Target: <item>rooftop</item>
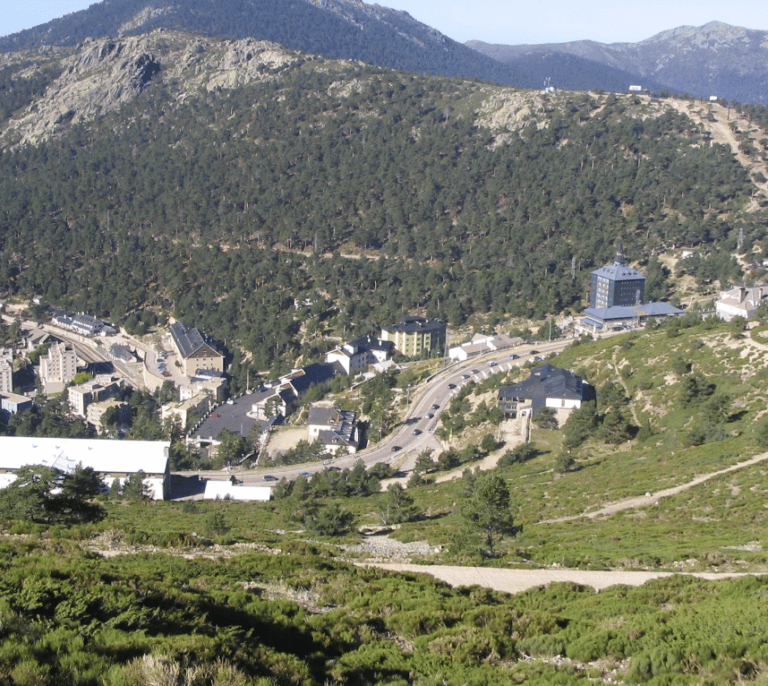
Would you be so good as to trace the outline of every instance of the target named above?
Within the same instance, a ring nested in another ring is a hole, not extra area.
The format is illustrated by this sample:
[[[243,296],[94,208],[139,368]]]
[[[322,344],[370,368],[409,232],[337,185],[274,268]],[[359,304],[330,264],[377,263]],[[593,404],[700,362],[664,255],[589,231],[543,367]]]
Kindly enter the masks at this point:
[[[64,472],[72,471],[79,465],[92,468],[98,473],[135,473],[142,470],[145,474],[164,474],[167,468],[169,443],[164,441],[144,441],[25,437],[0,437],[0,470],[8,471],[16,470],[28,465],[37,465],[54,467]]]

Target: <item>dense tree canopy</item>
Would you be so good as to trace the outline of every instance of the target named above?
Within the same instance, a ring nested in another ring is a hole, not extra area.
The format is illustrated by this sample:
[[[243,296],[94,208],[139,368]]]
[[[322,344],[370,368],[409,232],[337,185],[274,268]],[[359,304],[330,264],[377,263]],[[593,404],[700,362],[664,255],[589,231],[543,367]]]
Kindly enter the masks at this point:
[[[660,246],[679,244],[734,246],[737,212],[752,191],[748,176],[726,147],[710,143],[690,119],[661,104],[644,110],[616,96],[562,93],[518,132],[501,134],[482,124],[475,111],[489,96],[489,87],[472,82],[402,74],[312,59],[283,68],[272,78],[228,92],[198,93],[178,105],[170,84],[159,82],[119,113],[70,130],[58,140],[0,153],[0,286],[8,296],[42,295],[50,302],[141,327],[153,318],[135,313],[161,309],[210,332],[235,356],[245,352],[256,370],[321,349],[324,333],[347,337],[373,331],[413,310],[458,324],[474,314],[541,315],[581,305],[590,270],[610,259],[620,238],[630,256],[642,259]],[[700,278],[735,279],[734,263],[717,258]],[[765,224],[755,220],[744,229],[750,243],[764,238]],[[651,263],[653,293],[665,294],[664,271]]]

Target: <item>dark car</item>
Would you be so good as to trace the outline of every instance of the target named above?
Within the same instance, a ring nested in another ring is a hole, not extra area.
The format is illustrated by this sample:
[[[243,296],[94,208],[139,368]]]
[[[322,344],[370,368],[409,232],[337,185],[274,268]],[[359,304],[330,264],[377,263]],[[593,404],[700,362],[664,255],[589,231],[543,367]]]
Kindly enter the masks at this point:
[[[413,431],[413,435],[419,435],[423,432],[419,429],[414,429]]]
[[[433,404],[432,407],[432,409],[436,410],[440,408],[439,404]]]
[[[268,481],[270,482],[274,481],[278,481],[278,478],[272,475],[265,475],[263,478],[264,481]]]
[[[426,416],[426,418],[430,419],[434,417],[434,414],[432,413],[428,413],[424,416]]]
[[[514,353],[509,356],[509,359],[518,359],[520,355],[514,354]]]
[[[456,388],[456,384],[452,383],[449,383],[447,387],[449,389],[454,389]]]
[[[478,374],[479,372],[479,370],[477,369],[473,369],[472,372],[474,374]]]
[[[402,447],[396,445],[391,447],[391,452],[396,452],[400,450],[401,448]]]
[[[529,354],[532,355],[536,355],[540,352],[538,350],[534,349],[532,350],[531,350]]]

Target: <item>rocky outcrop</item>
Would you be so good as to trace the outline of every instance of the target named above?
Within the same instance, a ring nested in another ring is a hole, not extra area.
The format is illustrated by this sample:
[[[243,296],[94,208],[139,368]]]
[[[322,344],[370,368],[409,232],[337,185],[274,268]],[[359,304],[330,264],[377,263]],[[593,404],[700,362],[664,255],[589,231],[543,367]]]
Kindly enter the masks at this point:
[[[25,112],[8,122],[2,134],[3,147],[26,143],[36,143],[61,131],[71,124],[88,120],[114,110],[137,97],[157,79],[178,78],[183,91],[177,96],[183,101],[199,88],[210,90],[235,88],[254,80],[272,77],[276,69],[297,59],[297,55],[269,42],[250,39],[223,41],[202,38],[181,33],[159,30],[142,36],[103,40],[88,40],[71,53],[60,56],[61,75],[50,84],[43,97],[31,104]],[[6,56],[6,63],[13,64],[13,56]]]

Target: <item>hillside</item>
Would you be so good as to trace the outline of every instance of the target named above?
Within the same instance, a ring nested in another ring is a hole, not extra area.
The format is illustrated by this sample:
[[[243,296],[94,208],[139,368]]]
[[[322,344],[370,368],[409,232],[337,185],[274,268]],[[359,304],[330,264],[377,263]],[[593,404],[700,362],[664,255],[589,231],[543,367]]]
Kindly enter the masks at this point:
[[[503,63],[521,69],[545,60],[552,64],[552,85],[567,88],[614,89],[612,74],[604,70],[619,70],[630,77],[619,90],[625,91],[631,83],[656,91],[666,89],[703,98],[713,96],[742,102],[767,104],[768,75],[764,67],[768,53],[766,39],[768,32],[732,26],[715,21],[699,27],[683,26],[663,32],[637,43],[602,43],[586,40],[555,44],[527,45],[492,45],[470,40],[468,46]]]
[[[574,452],[576,464],[561,470],[556,459],[571,430],[535,429],[533,449],[525,459],[503,461],[493,473],[508,485],[519,530],[489,554],[466,530],[465,511],[480,478],[469,473],[455,482],[409,485],[409,516],[382,528],[397,501],[391,491],[352,497],[327,490],[334,471],[301,481],[270,503],[186,502],[145,503],[105,498],[106,520],[65,529],[15,518],[0,496],[2,619],[0,673],[11,683],[117,686],[188,681],[209,686],[264,686],[277,683],[373,685],[496,684],[762,684],[765,678],[763,615],[765,576],[707,581],[683,575],[647,582],[642,587],[612,586],[596,594],[588,585],[554,583],[512,596],[480,586],[453,588],[413,571],[398,575],[354,563],[397,561],[469,565],[485,587],[507,569],[548,570],[542,581],[571,568],[600,571],[603,584],[610,571],[764,572],[765,463],[746,459],[768,446],[768,422],[764,407],[766,328],[746,334],[735,325],[687,316],[663,327],[570,346],[556,363],[576,369],[598,387],[599,424]],[[640,432],[618,443],[604,429],[617,411],[640,420]],[[326,513],[348,515],[352,530],[325,536],[309,525]],[[480,397],[508,380],[500,374],[475,387]],[[630,509],[600,510],[605,504],[632,497],[637,501]],[[689,486],[678,494],[663,492],[674,485]]]
[[[407,311],[419,311],[459,324],[476,315],[532,317],[581,306],[590,270],[608,259],[621,239],[631,257],[644,263],[655,252],[681,245],[699,246],[703,255],[692,267],[702,282],[740,280],[740,269],[732,257],[737,233],[743,228],[746,248],[758,257],[766,226],[759,168],[765,159],[765,125],[756,110],[747,117],[693,102],[562,92],[550,96],[467,81],[405,74],[305,55],[255,41],[219,41],[167,31],[119,40],[87,42],[77,49],[60,48],[5,55],[0,167],[0,279],[7,297],[43,296],[47,301],[120,321],[137,308],[162,308],[210,332],[230,350],[251,355],[257,370],[300,355],[316,356],[326,337],[373,330]],[[748,152],[749,166],[709,132],[725,115],[736,128],[735,141]],[[292,305],[312,301],[311,313]],[[658,298],[669,291],[661,278]]]

